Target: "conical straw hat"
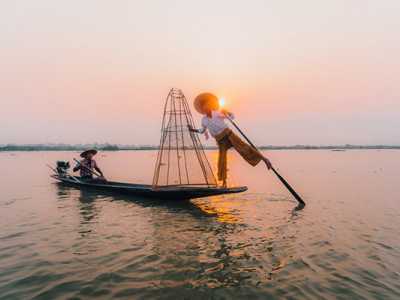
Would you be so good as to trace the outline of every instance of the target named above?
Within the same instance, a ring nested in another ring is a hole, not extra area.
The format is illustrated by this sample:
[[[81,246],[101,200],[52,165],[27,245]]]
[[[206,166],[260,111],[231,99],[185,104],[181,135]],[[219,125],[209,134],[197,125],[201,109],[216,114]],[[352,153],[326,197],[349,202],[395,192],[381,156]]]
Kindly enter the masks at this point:
[[[97,150],[92,149],[86,150],[79,155],[83,158],[86,158],[87,153],[92,152],[94,156],[95,155],[97,154]]]
[[[196,110],[197,111],[201,114],[205,114],[206,113],[203,109],[203,106],[206,101],[209,101],[211,109],[213,110],[217,110],[219,107],[219,101],[217,97],[213,94],[209,93],[202,93],[197,96],[194,101],[194,106]]]

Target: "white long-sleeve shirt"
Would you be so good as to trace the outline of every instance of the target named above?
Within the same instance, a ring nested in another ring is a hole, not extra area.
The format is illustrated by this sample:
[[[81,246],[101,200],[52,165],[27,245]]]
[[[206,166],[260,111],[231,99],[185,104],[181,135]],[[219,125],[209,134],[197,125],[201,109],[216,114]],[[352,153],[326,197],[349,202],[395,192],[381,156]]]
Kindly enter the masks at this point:
[[[218,111],[213,111],[211,112],[212,116],[210,119],[205,113],[201,121],[202,127],[197,131],[202,134],[207,132],[207,128],[208,129],[212,137],[214,137],[214,138],[219,135],[223,131],[229,127],[225,122],[224,120],[227,119],[226,115],[222,114],[221,112],[217,110]],[[234,114],[230,114],[230,118],[234,120]],[[207,134],[206,137],[207,139]]]

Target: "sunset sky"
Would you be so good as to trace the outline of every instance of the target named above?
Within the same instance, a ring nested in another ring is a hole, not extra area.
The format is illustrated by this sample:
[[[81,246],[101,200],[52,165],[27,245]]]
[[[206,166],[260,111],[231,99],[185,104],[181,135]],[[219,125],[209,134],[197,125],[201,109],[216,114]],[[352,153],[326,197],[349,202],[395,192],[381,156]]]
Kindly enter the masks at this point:
[[[0,1],[0,144],[17,143],[67,143],[158,144],[165,98],[172,87],[181,89],[188,100],[198,127],[202,118],[193,108],[193,99],[202,92],[210,92],[227,101],[226,108],[236,114],[236,122],[256,145],[332,145],[355,144],[363,145],[382,144],[400,145],[400,1],[343,0],[329,1],[312,0],[272,1],[175,1],[70,1]],[[215,143],[202,140],[207,146]]]

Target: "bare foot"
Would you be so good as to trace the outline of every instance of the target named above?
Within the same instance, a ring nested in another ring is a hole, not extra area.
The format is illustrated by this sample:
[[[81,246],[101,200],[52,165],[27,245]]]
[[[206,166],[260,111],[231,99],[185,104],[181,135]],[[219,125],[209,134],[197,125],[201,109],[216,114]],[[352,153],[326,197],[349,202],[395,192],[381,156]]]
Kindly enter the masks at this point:
[[[262,159],[266,165],[269,171],[272,167],[272,165],[270,161],[265,157],[262,158],[264,159]]]
[[[227,188],[227,184],[226,181],[223,181],[223,184],[219,187],[224,189]]]

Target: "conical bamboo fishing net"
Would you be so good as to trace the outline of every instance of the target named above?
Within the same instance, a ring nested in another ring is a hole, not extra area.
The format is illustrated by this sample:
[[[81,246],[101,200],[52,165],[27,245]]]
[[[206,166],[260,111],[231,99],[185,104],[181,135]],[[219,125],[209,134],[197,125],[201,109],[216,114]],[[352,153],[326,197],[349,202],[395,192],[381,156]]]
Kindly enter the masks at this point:
[[[200,142],[197,134],[189,131],[187,125],[194,126],[193,118],[190,111],[187,101],[181,90],[172,88],[169,93],[165,105],[159,149],[152,185],[152,189],[178,189],[186,187],[216,187],[217,183],[209,163]]]

